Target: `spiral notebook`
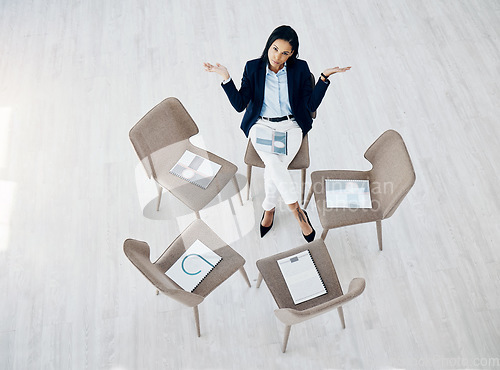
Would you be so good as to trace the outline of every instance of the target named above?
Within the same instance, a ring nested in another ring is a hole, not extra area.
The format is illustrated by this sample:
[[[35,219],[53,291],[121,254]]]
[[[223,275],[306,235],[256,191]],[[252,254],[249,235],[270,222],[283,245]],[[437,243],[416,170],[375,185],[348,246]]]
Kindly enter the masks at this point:
[[[183,289],[186,291],[192,292],[215,267],[215,266],[223,259],[199,240],[196,240],[182,255],[166,272],[165,274]]]
[[[334,179],[325,179],[326,203],[327,208],[372,208],[371,195],[370,193],[369,180],[356,180]]]
[[[197,155],[187,150],[186,150],[181,157],[170,171],[170,173],[204,189],[206,189],[217,174],[221,167],[222,166],[207,159]]]
[[[325,294],[328,292],[320,275],[308,249],[304,251],[296,254],[279,260],[277,262],[295,304],[298,304]]]
[[[257,126],[256,132],[255,149],[272,153],[276,154],[285,155],[287,154],[287,132],[283,132],[274,130],[270,128],[263,126]]]

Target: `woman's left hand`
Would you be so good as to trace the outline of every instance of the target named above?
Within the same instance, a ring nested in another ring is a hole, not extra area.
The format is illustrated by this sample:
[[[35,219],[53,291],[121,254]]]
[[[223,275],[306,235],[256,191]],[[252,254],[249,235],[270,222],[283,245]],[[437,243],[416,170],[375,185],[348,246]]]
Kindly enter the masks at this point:
[[[323,74],[327,77],[328,77],[333,74],[345,72],[351,69],[351,66],[347,67],[337,67],[329,68],[323,71]]]

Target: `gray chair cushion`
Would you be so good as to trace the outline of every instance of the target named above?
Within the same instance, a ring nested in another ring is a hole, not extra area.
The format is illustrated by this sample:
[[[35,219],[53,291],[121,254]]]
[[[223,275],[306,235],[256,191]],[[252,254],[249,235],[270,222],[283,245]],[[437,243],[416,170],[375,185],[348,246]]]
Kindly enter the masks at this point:
[[[256,264],[263,278],[279,308],[291,308],[301,311],[309,309],[336,298],[343,294],[335,269],[323,240],[319,239],[312,242],[269,257],[258,260]],[[312,299],[298,304],[294,303],[280,269],[277,263],[277,260],[296,254],[305,250],[309,250],[327,290],[327,294]]]

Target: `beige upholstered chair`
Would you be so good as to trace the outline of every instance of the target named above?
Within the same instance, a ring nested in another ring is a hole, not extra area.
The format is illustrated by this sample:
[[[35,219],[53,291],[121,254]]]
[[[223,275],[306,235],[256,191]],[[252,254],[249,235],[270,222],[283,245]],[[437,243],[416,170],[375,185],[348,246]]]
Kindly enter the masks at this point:
[[[305,209],[314,193],[316,205],[323,231],[321,238],[325,239],[329,229],[350,225],[376,221],[379,249],[382,250],[382,220],[388,218],[393,214],[413,185],[416,178],[413,166],[405,144],[399,133],[393,130],[387,130],[368,148],[364,156],[372,165],[372,169],[368,171],[334,170],[316,171],[311,174],[311,187],[306,201]],[[369,180],[372,205],[372,209],[352,208],[326,208],[325,179]]]
[[[200,327],[198,305],[217,287],[231,276],[239,269],[249,287],[251,286],[246,272],[244,268],[245,261],[243,257],[236,252],[221,239],[201,220],[194,220],[170,245],[154,263],[150,261],[150,247],[146,242],[130,239],[125,240],[123,248],[127,257],[157,289],[159,291],[189,307],[193,307],[198,338],[200,335]],[[164,274],[177,260],[197,239],[223,258],[192,292],[185,291]]]
[[[166,189],[196,213],[197,218],[200,218],[199,211],[207,205],[226,185],[232,179],[241,204],[243,204],[235,175],[238,167],[226,160],[210,152],[195,146],[188,139],[199,132],[198,127],[179,100],[173,97],[164,100],[148,112],[130,131],[129,136],[135,150],[146,170],[148,177],[153,178],[157,185],[159,197],[158,196],[157,210],[159,210],[163,188]],[[204,189],[188,182],[170,173],[170,169],[175,165],[186,149],[187,150],[221,165],[221,168],[208,187]]]
[[[323,240],[319,239],[310,243],[257,261],[257,266],[260,273],[257,284],[257,288],[259,287],[263,278],[277,304],[278,308],[274,312],[278,319],[286,325],[282,350],[284,353],[286,350],[291,326],[312,318],[337,308],[343,329],[345,327],[345,323],[342,306],[362,293],[365,287],[365,280],[362,278],[355,278],[350,282],[348,292],[344,294],[341,287],[333,264],[325,244]],[[280,269],[276,261],[306,250],[309,250],[328,293],[299,304],[294,303]]]
[[[301,170],[301,204],[304,204],[304,199],[306,175],[306,171],[310,164],[308,138],[307,134],[303,139],[303,140],[298,152],[288,167],[289,170]],[[247,165],[247,200],[249,199],[251,179],[252,171],[252,167],[264,168],[265,166],[263,162],[253,146],[249,138],[247,145],[244,161]],[[313,74],[311,72],[311,82],[313,89],[315,85],[315,79]],[[316,118],[316,111],[311,113],[312,119]]]

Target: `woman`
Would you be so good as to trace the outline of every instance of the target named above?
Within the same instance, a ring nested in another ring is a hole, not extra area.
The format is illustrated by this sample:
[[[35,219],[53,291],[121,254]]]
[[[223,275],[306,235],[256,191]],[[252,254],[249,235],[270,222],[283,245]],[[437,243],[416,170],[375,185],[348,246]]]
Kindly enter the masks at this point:
[[[222,86],[234,108],[239,112],[246,110],[240,127],[256,147],[257,132],[259,127],[265,127],[287,133],[287,155],[279,155],[259,150],[257,152],[265,164],[265,198],[262,205],[264,210],[260,226],[261,238],[273,227],[275,210],[279,194],[294,214],[307,242],[314,241],[315,234],[306,212],[300,208],[298,201],[298,193],[287,168],[301,146],[302,139],[312,127],[312,119],[310,114],[318,108],[330,82],[327,78],[335,73],[344,72],[352,67],[341,68],[337,67],[325,69],[313,90],[311,86],[310,72],[306,62],[298,59],[299,41],[296,33],[290,26],[280,26],[274,30],[269,37],[261,58],[246,62],[246,64],[239,91],[231,79],[227,68],[220,64],[204,63],[205,70],[219,74],[223,79]]]

